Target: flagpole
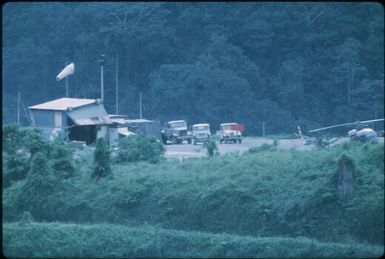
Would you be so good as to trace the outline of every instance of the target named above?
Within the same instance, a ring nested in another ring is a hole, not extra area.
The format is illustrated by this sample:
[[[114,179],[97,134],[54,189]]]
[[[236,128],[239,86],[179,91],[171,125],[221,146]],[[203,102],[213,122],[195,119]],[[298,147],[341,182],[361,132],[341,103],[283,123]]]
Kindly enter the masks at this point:
[[[69,97],[68,90],[68,76],[64,79],[66,79],[66,97],[68,98]]]

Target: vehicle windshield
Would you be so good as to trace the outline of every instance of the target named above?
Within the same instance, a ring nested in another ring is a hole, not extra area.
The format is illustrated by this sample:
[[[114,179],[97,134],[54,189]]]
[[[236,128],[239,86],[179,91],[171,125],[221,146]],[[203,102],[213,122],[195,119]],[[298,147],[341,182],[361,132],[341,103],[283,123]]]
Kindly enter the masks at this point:
[[[207,125],[201,125],[197,126],[193,126],[193,130],[196,131],[207,131],[209,130],[209,126]]]
[[[178,122],[170,123],[169,126],[171,128],[176,128],[187,127],[186,123],[182,121],[183,122]]]
[[[223,130],[231,130],[231,127],[234,125],[223,125],[221,126]]]

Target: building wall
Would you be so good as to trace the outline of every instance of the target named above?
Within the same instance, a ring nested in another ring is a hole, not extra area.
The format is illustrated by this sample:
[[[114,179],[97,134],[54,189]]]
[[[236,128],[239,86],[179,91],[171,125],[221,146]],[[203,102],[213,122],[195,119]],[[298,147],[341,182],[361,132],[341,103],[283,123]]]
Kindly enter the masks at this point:
[[[44,127],[63,128],[67,126],[66,117],[67,117],[66,113],[62,111],[42,110],[31,110],[33,117],[37,127]]]
[[[55,127],[55,111],[45,110],[31,110],[33,117],[37,127]]]
[[[143,134],[156,137],[157,138],[160,140],[161,138],[161,128],[160,121],[146,121],[144,122],[137,122],[129,123],[128,125],[130,126],[137,127],[139,131],[135,133]]]
[[[34,126],[38,128],[42,131],[42,135],[44,139],[49,139],[52,133],[55,129],[62,129],[64,134],[64,129],[67,125],[66,124],[66,114],[61,111],[43,110],[32,109],[30,111],[32,114],[35,124]]]
[[[160,140],[161,138],[161,129],[160,122],[158,121],[152,121],[152,122],[144,124],[145,132],[148,135],[154,136]]]
[[[117,127],[110,127],[109,130],[109,135],[110,139],[109,140],[110,144],[114,144],[115,143],[119,140],[119,136]]]

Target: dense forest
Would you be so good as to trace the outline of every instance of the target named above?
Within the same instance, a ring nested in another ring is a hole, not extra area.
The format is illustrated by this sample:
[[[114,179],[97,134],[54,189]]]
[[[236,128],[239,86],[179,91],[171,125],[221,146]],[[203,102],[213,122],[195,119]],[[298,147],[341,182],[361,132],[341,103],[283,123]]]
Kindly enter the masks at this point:
[[[110,114],[116,114],[115,94],[117,74],[119,86],[119,114],[126,114],[133,118],[139,117],[139,92],[143,93],[143,113],[145,118],[163,120],[185,118],[191,123],[210,122],[215,129],[220,122],[234,121],[245,124],[248,134],[261,134],[261,124],[264,120],[267,133],[283,133],[294,132],[299,124],[305,129],[336,123],[384,117],[384,15],[383,6],[377,3],[274,3],[232,2],[188,3],[184,2],[146,3],[31,3],[9,3],[3,6],[3,122],[8,123],[17,121],[17,94],[20,90],[23,103],[28,106],[65,96],[65,80],[56,83],[55,77],[67,62],[75,62],[75,74],[69,77],[69,96],[80,98],[100,98],[100,69],[97,61],[100,54],[105,54],[106,63],[104,67],[105,107]],[[22,118],[26,126],[27,120]]]

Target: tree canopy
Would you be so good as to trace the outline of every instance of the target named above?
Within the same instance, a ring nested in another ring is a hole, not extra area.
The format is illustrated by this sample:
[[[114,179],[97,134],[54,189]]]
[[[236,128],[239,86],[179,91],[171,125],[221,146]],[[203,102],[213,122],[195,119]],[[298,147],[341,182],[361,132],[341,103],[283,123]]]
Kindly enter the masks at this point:
[[[77,98],[100,98],[100,71],[97,61],[99,54],[104,54],[106,58],[104,69],[105,106],[109,114],[115,113],[116,62],[118,58],[119,112],[134,118],[139,116],[139,92],[143,92],[143,113],[145,118],[162,120],[173,119],[187,119],[189,123],[210,122],[215,130],[219,123],[234,121],[245,124],[248,134],[260,134],[263,120],[269,133],[286,133],[295,131],[299,123],[303,129],[350,121],[384,117],[384,7],[377,3],[297,3],[209,2],[205,3],[169,2],[62,3],[27,3],[8,3],[3,6],[3,123],[9,123],[17,121],[17,91],[21,93],[24,102],[28,106],[65,96],[65,81],[56,82],[55,77],[67,62],[75,62],[76,72],[69,77],[69,96]]]

